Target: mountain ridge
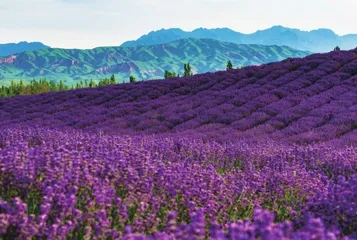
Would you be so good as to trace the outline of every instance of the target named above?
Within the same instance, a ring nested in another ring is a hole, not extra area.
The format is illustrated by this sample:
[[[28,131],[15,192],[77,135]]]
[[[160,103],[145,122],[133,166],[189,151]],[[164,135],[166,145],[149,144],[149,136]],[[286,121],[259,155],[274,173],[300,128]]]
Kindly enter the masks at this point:
[[[26,51],[31,51],[49,48],[49,46],[42,44],[44,43],[38,42],[33,42],[21,41],[17,43],[0,43],[0,57],[3,56],[8,56],[14,54],[15,54]]]
[[[145,79],[162,78],[165,70],[173,71],[182,73],[182,67],[184,63],[190,62],[193,68],[194,73],[199,73],[215,71],[225,69],[227,61],[231,60],[236,68],[249,65],[257,65],[269,62],[279,61],[291,57],[302,57],[311,54],[306,51],[299,51],[288,47],[282,46],[240,45],[228,42],[224,42],[211,39],[197,39],[191,38],[174,41],[170,43],[146,46],[126,47],[100,47],[88,50],[50,48],[16,54],[0,59],[0,79],[4,80],[17,79],[23,79],[44,78],[56,80],[67,80],[96,79],[109,76],[107,74],[119,74],[119,78],[128,79],[129,75],[134,75],[138,78]]]
[[[179,28],[160,29],[156,31],[152,31],[147,34],[143,35],[137,39],[124,42],[124,43],[119,46],[132,46],[158,44],[180,39],[185,38],[211,38],[217,40],[232,42],[239,44],[254,44],[288,46],[300,50],[305,50],[313,52],[326,52],[331,51],[334,47],[338,46],[342,49],[348,50],[357,47],[357,34],[338,35],[330,29],[322,28],[306,31],[295,28],[289,28],[277,25],[270,28],[262,30],[258,30],[252,33],[247,34],[235,31],[229,28],[214,28],[210,29],[206,28],[197,28],[191,31],[185,31]]]

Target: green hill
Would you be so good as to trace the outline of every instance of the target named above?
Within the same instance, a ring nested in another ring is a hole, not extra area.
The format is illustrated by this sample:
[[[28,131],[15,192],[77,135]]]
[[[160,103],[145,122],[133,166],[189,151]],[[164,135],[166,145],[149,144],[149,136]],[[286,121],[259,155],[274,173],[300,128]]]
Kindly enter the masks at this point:
[[[250,65],[258,65],[270,62],[279,61],[291,57],[303,57],[311,53],[297,50],[284,46],[242,45],[209,39],[182,39],[170,43],[147,46],[127,47],[102,47],[89,50],[65,49],[59,49],[51,48],[34,51],[24,52],[0,59],[0,83],[6,84],[11,80],[15,80],[22,79],[26,81],[35,78],[46,78],[50,80],[64,80],[68,84],[72,83],[76,80],[91,79],[98,79],[109,76],[111,74],[115,74],[116,78],[127,81],[131,74],[140,80],[163,78],[164,72],[166,70],[178,72],[181,76],[183,72],[183,64],[189,62],[192,67],[194,73],[210,72],[224,69],[228,60],[232,61],[234,68]]]

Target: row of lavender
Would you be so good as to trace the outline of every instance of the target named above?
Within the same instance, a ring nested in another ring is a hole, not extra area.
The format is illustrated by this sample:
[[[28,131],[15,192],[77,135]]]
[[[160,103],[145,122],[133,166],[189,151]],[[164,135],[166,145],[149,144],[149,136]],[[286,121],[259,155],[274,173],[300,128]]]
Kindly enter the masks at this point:
[[[84,133],[75,131],[61,132],[47,129],[13,128],[3,130],[0,135],[0,238],[7,239],[195,239],[204,239],[208,236],[213,239],[338,239],[342,237],[353,239],[357,237],[357,149],[352,147],[340,149],[327,144],[312,145],[305,147],[261,140],[218,143],[195,137],[133,136],[113,136]]]
[[[351,143],[356,142],[357,123],[357,50],[312,55],[302,59],[291,59],[258,67],[248,67],[243,69],[202,74],[187,78],[177,78],[159,81],[151,81],[132,84],[123,84],[93,89],[85,89],[34,96],[22,96],[9,99],[0,99],[0,117],[2,126],[12,126],[16,123],[65,128],[81,129],[89,132],[122,133],[131,134],[139,132],[154,133],[191,131],[212,134],[215,138],[224,136],[226,132],[236,132],[236,137],[244,138],[267,135],[275,139],[282,139],[302,143],[331,140],[339,138]]]

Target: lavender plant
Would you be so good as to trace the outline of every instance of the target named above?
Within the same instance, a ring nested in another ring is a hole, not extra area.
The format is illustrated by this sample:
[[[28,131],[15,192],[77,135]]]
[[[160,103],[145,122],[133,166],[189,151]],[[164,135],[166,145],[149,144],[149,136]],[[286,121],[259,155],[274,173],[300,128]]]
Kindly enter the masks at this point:
[[[52,93],[35,96],[20,96],[0,101],[0,238],[5,239],[356,239],[356,199],[357,159],[356,136],[357,83],[354,69],[357,55],[355,51],[311,55],[303,59],[289,59],[283,62],[255,67],[197,75],[187,78],[171,78],[164,81],[153,81]]]

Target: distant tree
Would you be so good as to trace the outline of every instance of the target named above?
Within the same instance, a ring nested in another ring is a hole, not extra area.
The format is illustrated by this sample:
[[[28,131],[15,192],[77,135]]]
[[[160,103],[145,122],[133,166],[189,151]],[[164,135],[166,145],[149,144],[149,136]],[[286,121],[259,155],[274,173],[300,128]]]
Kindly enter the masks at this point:
[[[230,59],[227,63],[226,69],[229,70],[233,69],[233,66],[231,61]]]
[[[170,72],[166,70],[165,69],[164,78],[167,79],[168,79],[170,74]]]
[[[73,85],[69,86],[65,85],[64,81],[60,80],[57,84],[54,80],[47,81],[49,80],[43,79],[38,80],[32,79],[29,83],[25,83],[21,80],[17,82],[13,81],[10,82],[9,86],[0,86],[0,97],[10,97],[20,95],[32,95],[41,93],[59,91],[75,89],[86,87],[90,87],[93,88],[99,86],[108,85],[115,81],[108,78],[105,78],[100,80],[98,84],[92,79],[89,82],[86,80],[84,85],[83,81],[77,82],[75,86]]]
[[[109,80],[110,79],[105,78],[100,80],[99,79],[98,86],[103,86],[108,84]]]
[[[20,93],[22,91],[25,86],[23,80],[20,80],[19,85]]]
[[[107,85],[116,84],[116,81],[114,75],[112,75],[110,79],[106,78],[102,79],[98,82],[98,86],[103,86]]]
[[[136,81],[135,77],[134,76],[130,76],[129,79],[130,83],[135,83]]]
[[[1,86],[0,93],[0,97],[8,97],[8,92],[7,89],[8,91],[7,87],[3,86]]]
[[[96,84],[92,78],[91,81],[89,83],[89,87],[92,88],[96,87]]]
[[[334,51],[340,51],[340,47],[338,46],[337,45],[334,49]]]
[[[175,77],[177,76],[175,72],[172,72],[165,70],[164,78],[166,79],[170,78]]]
[[[188,63],[186,64],[184,64],[184,75],[182,76],[193,76],[193,75],[190,64]]]
[[[62,80],[61,79],[58,86],[58,90],[60,91],[65,90],[65,86]]]
[[[54,80],[50,80],[49,85],[49,91],[56,91],[57,87],[57,85],[55,81]]]
[[[187,64],[188,74],[189,76],[193,76],[193,72],[192,71],[189,63]]]
[[[110,84],[116,84],[116,80],[114,74],[112,74],[110,80]]]

